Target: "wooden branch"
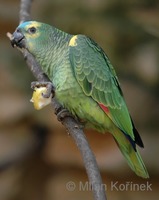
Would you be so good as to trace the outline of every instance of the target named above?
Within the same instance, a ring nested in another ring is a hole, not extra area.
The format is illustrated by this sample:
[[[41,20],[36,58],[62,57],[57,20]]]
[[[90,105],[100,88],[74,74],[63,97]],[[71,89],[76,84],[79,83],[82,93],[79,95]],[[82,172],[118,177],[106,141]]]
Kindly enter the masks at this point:
[[[106,200],[105,189],[103,186],[98,166],[94,155],[90,147],[83,131],[80,127],[76,120],[72,117],[66,117],[61,120],[62,123],[68,131],[74,140],[82,156],[86,170],[89,180],[89,182],[92,186],[92,190],[94,195],[94,199],[97,200]],[[42,82],[46,81],[46,82],[50,81],[51,82],[48,77],[44,74],[39,65],[34,58],[27,50],[23,49],[22,53],[26,61],[29,68],[35,77],[38,81]],[[21,0],[20,9],[20,23],[21,23],[30,19],[30,12],[32,0]],[[57,102],[56,98],[52,98],[52,105],[56,113],[57,113],[61,105]],[[8,36],[11,40],[11,36],[9,33]]]
[[[27,21],[31,20],[31,15],[30,14],[31,8],[31,4],[33,0],[21,0],[20,6],[19,19],[20,23],[24,23],[22,22]]]

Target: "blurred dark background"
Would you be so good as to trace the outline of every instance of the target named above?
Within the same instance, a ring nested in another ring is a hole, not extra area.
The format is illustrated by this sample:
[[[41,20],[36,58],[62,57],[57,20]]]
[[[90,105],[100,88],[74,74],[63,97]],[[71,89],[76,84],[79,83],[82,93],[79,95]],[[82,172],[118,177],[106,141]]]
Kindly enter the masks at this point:
[[[146,180],[137,177],[129,168],[119,151],[117,146],[109,134],[101,134],[91,131],[87,131],[86,134],[97,159],[104,183],[107,187],[108,200],[132,199],[139,200],[158,199],[159,194],[158,190],[159,186],[159,161],[158,157],[159,151],[159,39],[159,1],[157,0],[87,0],[82,0],[78,1],[72,0],[35,0],[32,6],[32,18],[55,26],[64,31],[74,34],[80,33],[88,35],[96,41],[105,51],[109,57],[117,72],[129,109],[145,145],[145,149],[140,151],[146,165],[150,174],[150,179]],[[32,95],[32,91],[30,88],[30,83],[35,80],[26,65],[21,54],[17,50],[12,48],[5,32],[13,32],[18,25],[19,17],[19,0],[1,0],[0,7],[0,123],[0,200],[28,200],[77,199],[93,199],[92,194],[89,187],[82,190],[81,185],[87,183],[87,178],[81,157],[72,139],[56,118],[51,107],[49,106],[40,111],[34,110],[33,106],[29,101]],[[117,186],[128,183],[142,185],[152,184],[150,188],[145,188],[145,191],[129,190],[118,191],[110,186],[118,180]],[[77,187],[71,185],[70,181]]]

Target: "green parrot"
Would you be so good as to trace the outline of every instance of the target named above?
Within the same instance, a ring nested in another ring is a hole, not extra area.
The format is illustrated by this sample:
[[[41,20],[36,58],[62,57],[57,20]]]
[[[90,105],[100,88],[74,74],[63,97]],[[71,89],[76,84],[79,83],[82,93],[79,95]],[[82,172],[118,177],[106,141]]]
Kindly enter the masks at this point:
[[[72,35],[64,32],[54,27],[44,23],[33,21],[28,21],[19,25],[13,34],[12,45],[27,49],[34,57],[53,84],[55,88],[55,96],[62,106],[70,111],[70,113],[78,118],[87,127],[92,128],[100,132],[110,132],[113,136],[119,148],[133,171],[139,176],[145,178],[149,177],[147,170],[139,153],[136,147],[136,144],[143,148],[144,146],[139,134],[134,125],[127,108],[119,82],[116,73],[107,56],[99,45],[85,35]]]

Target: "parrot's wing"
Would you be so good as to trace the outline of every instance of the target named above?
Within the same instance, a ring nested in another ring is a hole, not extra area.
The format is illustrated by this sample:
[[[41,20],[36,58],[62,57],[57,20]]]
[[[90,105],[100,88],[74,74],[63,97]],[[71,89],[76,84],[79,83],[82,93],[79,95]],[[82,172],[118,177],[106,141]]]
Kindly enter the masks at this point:
[[[102,49],[91,39],[83,35],[78,35],[72,37],[69,44],[69,51],[70,61],[74,71],[77,80],[79,84],[82,88],[85,95],[92,97],[99,105],[101,108],[109,117],[113,122],[128,138],[134,147],[135,150],[135,144],[136,142],[139,146],[143,146],[142,141],[138,133],[133,124],[123,97],[119,82],[116,75],[115,71],[112,66],[108,58]]]

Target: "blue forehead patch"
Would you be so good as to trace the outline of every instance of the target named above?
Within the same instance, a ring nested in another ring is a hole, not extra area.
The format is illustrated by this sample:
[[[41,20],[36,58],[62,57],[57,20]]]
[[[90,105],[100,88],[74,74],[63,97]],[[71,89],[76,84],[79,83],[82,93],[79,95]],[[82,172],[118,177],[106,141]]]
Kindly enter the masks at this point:
[[[27,21],[23,23],[18,26],[18,28],[24,28],[30,26],[30,25],[37,26],[38,22],[34,21]]]

